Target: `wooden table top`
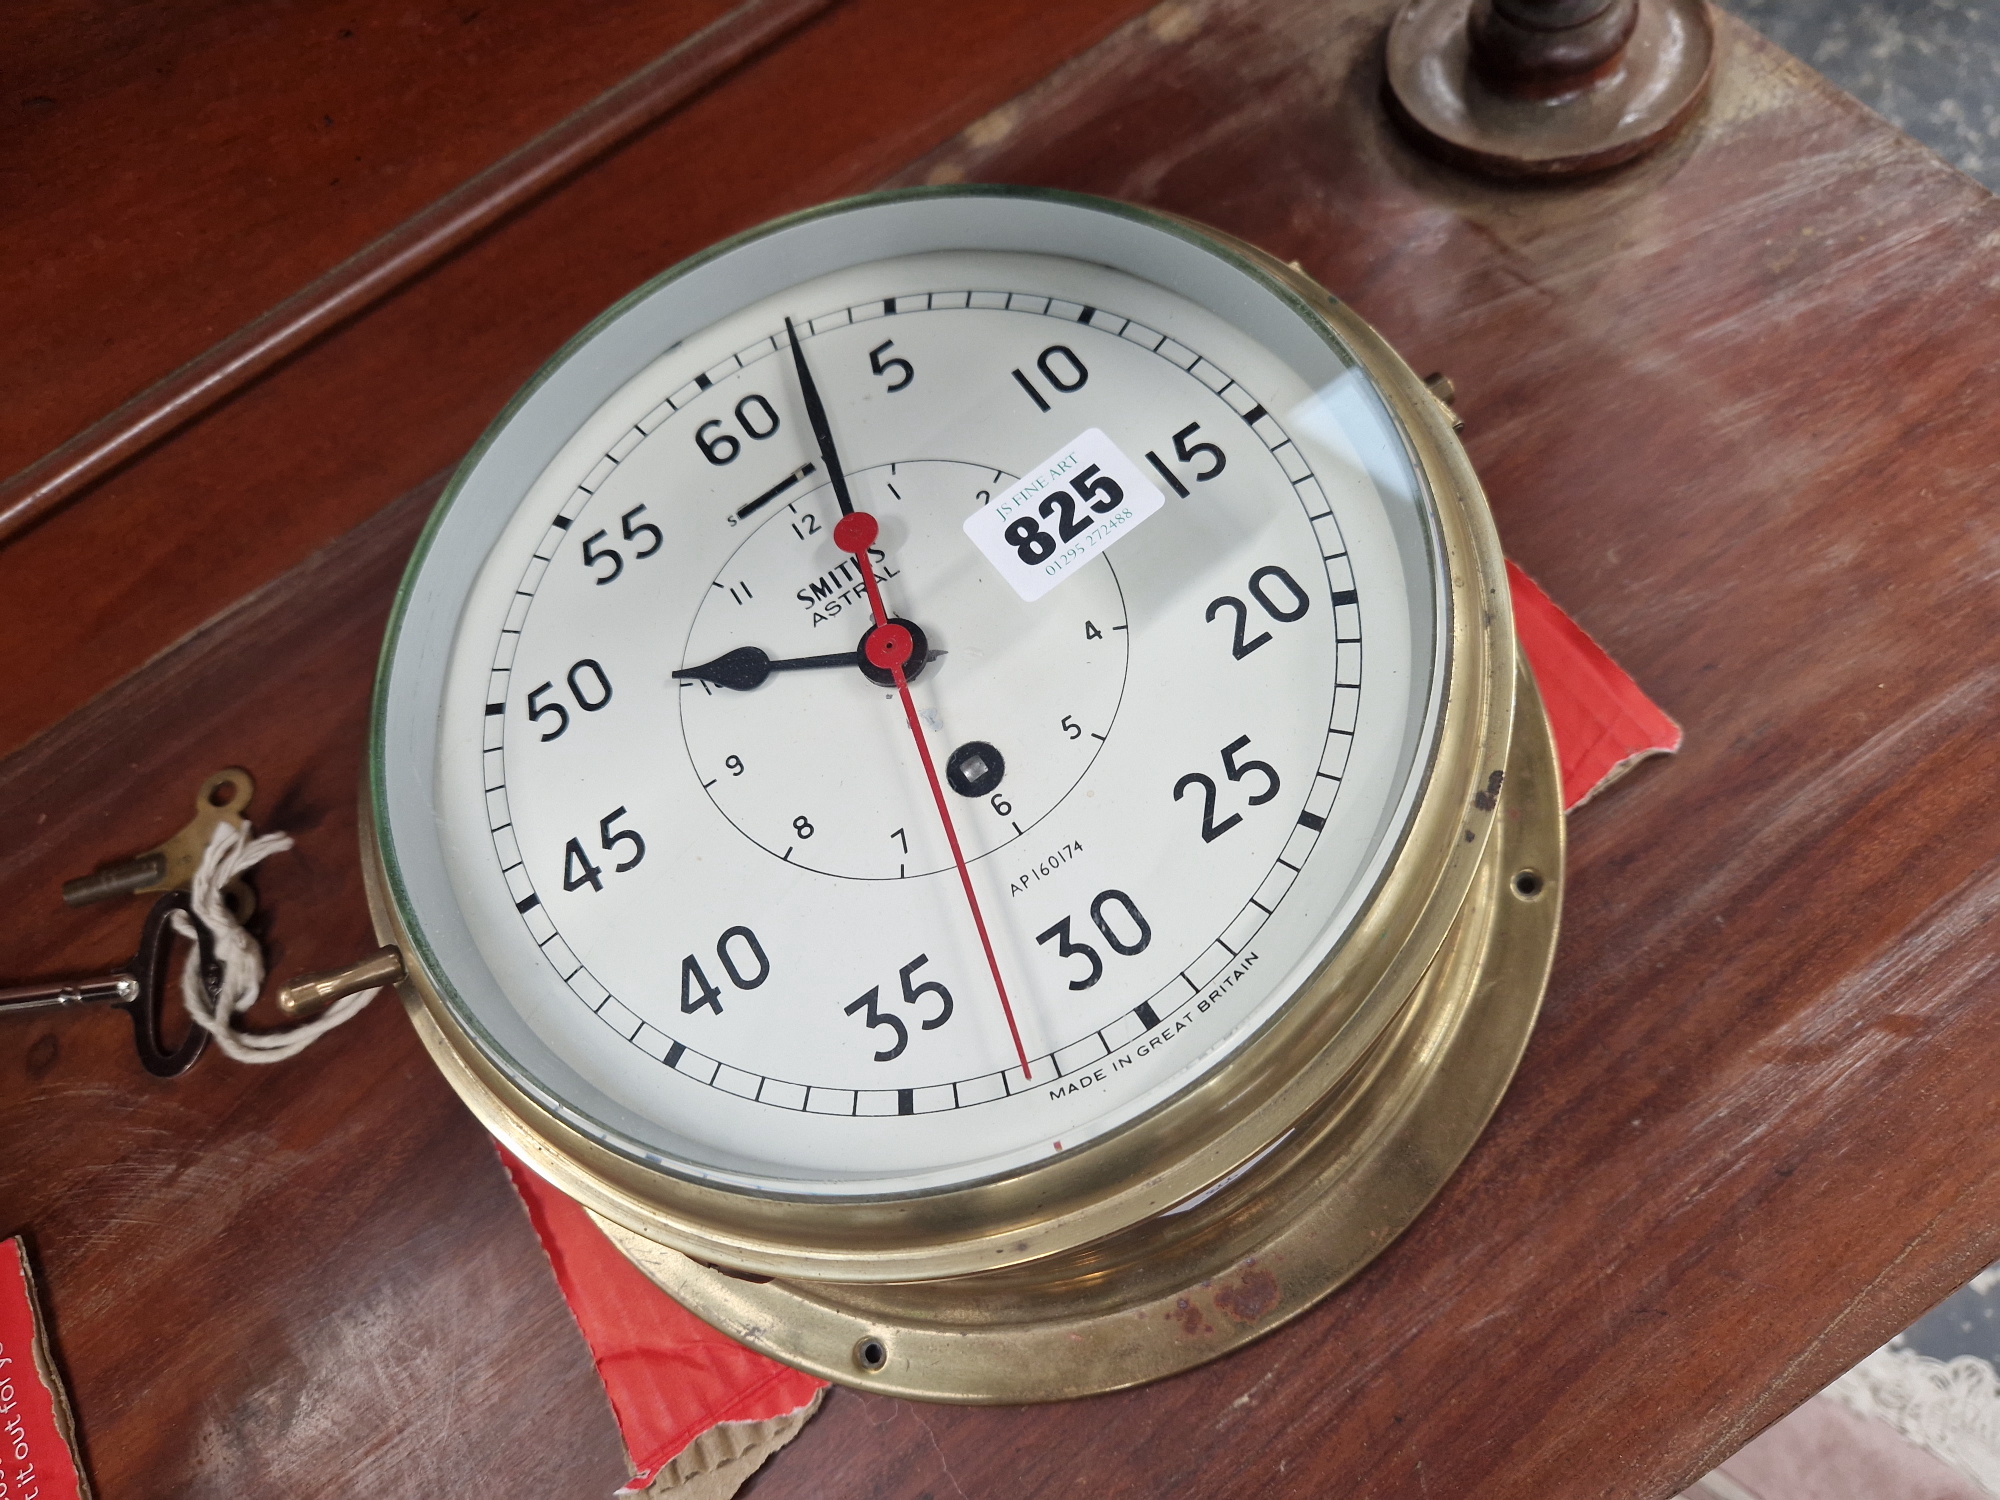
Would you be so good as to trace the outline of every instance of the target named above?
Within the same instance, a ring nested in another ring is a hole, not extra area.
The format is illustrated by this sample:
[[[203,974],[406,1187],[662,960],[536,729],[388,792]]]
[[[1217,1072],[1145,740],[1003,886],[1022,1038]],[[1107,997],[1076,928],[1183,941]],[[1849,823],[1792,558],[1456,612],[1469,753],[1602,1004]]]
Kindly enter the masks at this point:
[[[757,1498],[1000,1494],[1666,1497],[2000,1254],[2000,1150],[1990,1077],[2000,1046],[2000,851],[1995,479],[2000,477],[2000,210],[1990,196],[1729,20],[1712,100],[1688,135],[1648,163],[1582,187],[1496,187],[1426,164],[1388,131],[1376,99],[1385,4],[1231,0],[935,7],[907,0],[510,9],[344,0],[268,9],[175,3],[107,21],[77,0],[40,0],[9,20],[25,124],[0,142],[10,255],[0,258],[7,469],[22,467],[306,286],[326,316],[212,400],[170,391],[120,421],[170,417],[0,550],[0,637],[15,647],[0,714],[0,973],[98,968],[130,953],[137,903],[62,910],[56,884],[171,833],[204,774],[240,762],[260,780],[252,819],[300,840],[258,872],[274,972],[333,966],[371,948],[355,852],[355,785],[375,652],[394,579],[443,476],[516,384],[601,306],[687,251],[783,210],[890,180],[1039,182],[1185,212],[1301,262],[1423,369],[1448,371],[1507,549],[1687,727],[1687,746],[1573,815],[1563,938],[1543,1018],[1493,1126],[1433,1206],[1351,1286],[1287,1329],[1191,1375],[1116,1396],[1040,1409],[938,1409],[840,1391],[750,1489]],[[30,1236],[99,1491],[108,1496],[606,1496],[626,1470],[591,1364],[488,1143],[428,1063],[398,1008],[384,1001],[292,1063],[252,1070],[213,1057],[174,1083],[143,1076],[116,1014],[0,1021],[0,1232]],[[522,189],[551,128],[657,53],[708,46],[641,127]],[[352,305],[341,261],[513,151],[475,231],[423,226],[432,258]]]

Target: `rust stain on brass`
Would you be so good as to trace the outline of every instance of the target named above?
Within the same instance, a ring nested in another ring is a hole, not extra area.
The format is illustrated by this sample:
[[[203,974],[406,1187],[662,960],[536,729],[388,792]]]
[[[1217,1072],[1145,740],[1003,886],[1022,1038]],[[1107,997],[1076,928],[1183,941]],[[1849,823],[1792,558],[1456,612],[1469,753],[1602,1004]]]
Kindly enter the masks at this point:
[[[1213,1334],[1214,1330],[1201,1310],[1185,1297],[1177,1299],[1170,1317],[1179,1324],[1184,1337],[1192,1337]]]
[[[1239,1323],[1254,1323],[1271,1311],[1279,1302],[1279,1287],[1276,1277],[1268,1271],[1248,1263],[1233,1284],[1226,1284],[1215,1292],[1213,1299],[1218,1309]]]

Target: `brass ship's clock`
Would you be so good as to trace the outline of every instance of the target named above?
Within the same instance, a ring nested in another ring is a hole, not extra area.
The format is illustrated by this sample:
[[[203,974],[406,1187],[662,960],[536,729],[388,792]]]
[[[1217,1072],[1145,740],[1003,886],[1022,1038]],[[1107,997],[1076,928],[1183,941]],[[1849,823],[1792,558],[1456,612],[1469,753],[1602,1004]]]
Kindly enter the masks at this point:
[[[405,1000],[438,1064],[488,1127],[596,1215],[624,1252],[688,1307],[745,1343],[841,1382],[928,1399],[1026,1402],[1112,1389],[1194,1365],[1279,1325],[1347,1279],[1415,1216],[1470,1147],[1510,1076],[1538,1007],[1556,931],[1563,839],[1549,729],[1517,653],[1493,525],[1445,409],[1367,326],[1298,272],[1211,230],[1116,203],[1045,191],[954,187],[850,200],[764,226],[668,271],[579,334],[500,415],[440,502],[407,574],[381,659],[366,798],[375,921],[406,961]]]

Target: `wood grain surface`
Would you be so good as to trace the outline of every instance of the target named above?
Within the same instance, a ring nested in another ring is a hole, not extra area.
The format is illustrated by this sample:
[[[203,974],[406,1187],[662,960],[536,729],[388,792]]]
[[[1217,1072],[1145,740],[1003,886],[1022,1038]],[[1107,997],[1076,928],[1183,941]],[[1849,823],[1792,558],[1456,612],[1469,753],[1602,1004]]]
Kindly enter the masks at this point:
[[[326,332],[370,307],[469,244],[491,227],[637,135],[830,8],[834,0],[746,0],[543,132],[456,186],[175,370],[0,483],[0,546],[46,519],[108,473],[226,400]]]
[[[607,1496],[626,1475],[616,1430],[587,1353],[487,1139],[437,1077],[391,997],[289,1064],[245,1068],[208,1056],[180,1080],[155,1081],[139,1070],[126,1018],[108,1010],[0,1021],[0,1225],[29,1237],[97,1491],[102,1497],[417,1496],[473,1485],[494,1497]],[[259,779],[252,821],[294,832],[300,845],[255,872],[267,916],[259,919],[277,974],[342,963],[372,944],[353,847],[369,674],[396,577],[437,485],[413,493],[0,766],[0,884],[11,900],[7,958],[24,972],[93,971],[130,954],[142,905],[137,899],[64,912],[55,884],[110,852],[153,844],[185,822],[200,778],[234,760]]]
[[[1681,756],[1647,766],[1573,819],[1566,928],[1542,1024],[1491,1130],[1430,1210],[1344,1293],[1243,1352],[1156,1387],[1054,1408],[927,1408],[839,1390],[747,1496],[1592,1496],[1661,1500],[2000,1254],[2000,1161],[1990,1059],[2000,1052],[2000,823],[1985,806],[2000,768],[1995,428],[1985,399],[2000,363],[2000,210],[1988,195],[1727,19],[1715,96],[1687,138],[1628,173],[1567,190],[1491,187],[1428,164],[1388,132],[1376,102],[1383,5],[1220,0],[1157,7],[909,166],[902,180],[1006,179],[1100,191],[1194,215],[1302,262],[1426,370],[1448,371],[1507,547],[1688,730]],[[502,1176],[393,1007],[381,1004],[295,1062],[258,1072],[209,1059],[177,1084],[146,1079],[115,1014],[4,1022],[0,1044],[0,1229],[32,1235],[97,1480],[106,1496],[605,1495],[622,1471],[601,1394]],[[654,265],[660,221],[621,174],[669,136],[702,160],[746,127],[734,82],[347,329],[0,555],[8,638],[46,641],[9,739],[44,731],[0,766],[1,960],[23,975],[117,959],[137,932],[137,905],[62,913],[56,882],[171,832],[205,772],[240,760],[261,778],[253,819],[301,838],[259,874],[277,973],[337,962],[369,946],[351,841],[367,682],[392,581],[436,482],[525,362]],[[886,133],[795,150],[738,138],[683,232],[694,241],[909,162],[979,79],[976,59],[936,52],[935,93]],[[836,44],[861,67],[885,9],[855,4],[758,64],[807,87]],[[262,590],[133,676],[129,667],[254,584]],[[71,595],[102,616],[93,633],[42,624]],[[292,514],[254,495],[289,478],[312,490]],[[271,531],[207,568],[249,514]],[[123,614],[143,644],[103,643]],[[558,263],[572,285],[535,300]]]
[[[279,11],[251,0],[175,0],[142,8],[71,0],[22,0],[6,19],[9,128],[0,133],[0,215],[11,253],[0,264],[0,402],[7,412],[0,472],[17,470],[502,157],[731,8],[727,0],[530,7],[482,0],[302,0]]]
[[[43,649],[14,669],[16,691],[0,696],[0,748],[18,746],[232,603],[461,456],[510,396],[568,337],[626,292],[695,250],[775,215],[870,187],[1139,10],[1142,0],[1080,0],[1052,8],[1021,0],[941,7],[922,0],[850,0],[727,77],[589,170],[506,218],[450,259],[101,484],[78,506],[0,550],[0,639],[36,638]],[[312,6],[291,21],[249,5],[236,34],[276,33],[267,52],[239,65],[258,95],[218,141],[188,130],[149,84],[127,107],[221,180],[131,172],[119,155],[123,138],[77,147],[69,191],[87,195],[100,176],[129,182],[140,209],[101,205],[77,243],[140,219],[160,226],[124,242],[145,281],[148,246],[182,234],[181,212],[255,228],[268,212],[265,185],[287,205],[259,253],[282,260],[284,275],[251,275],[225,258],[187,287],[159,271],[160,348],[140,318],[118,360],[49,423],[29,424],[37,442],[57,443],[366,243],[421,200],[393,193],[353,231],[303,233],[296,221],[340,216],[337,192],[303,176],[264,96],[329,87]],[[388,153],[423,154],[427,193],[450,187],[607,87],[646,53],[606,52],[595,88],[540,89],[539,65],[559,78],[597,6],[505,7],[525,31],[498,81],[464,80],[479,68],[420,42],[435,18],[384,3],[387,56],[358,68],[353,88],[390,90],[355,126]],[[38,408],[38,369],[59,387],[66,354],[112,336],[85,316],[105,291],[65,284],[51,270],[74,253],[10,209],[6,232],[22,287],[0,286],[0,307],[43,309],[19,321],[42,339],[0,357],[0,378],[22,380],[0,432]],[[172,16],[110,39],[92,67],[114,76],[140,38],[177,56]],[[461,99],[459,119],[408,109],[393,82],[409,74]],[[227,49],[155,65],[191,69],[214,91],[234,77]],[[431,124],[450,142],[472,132],[474,147],[409,139]],[[182,327],[214,299],[227,316]],[[489,121],[496,109],[518,119],[502,134]],[[256,294],[238,302],[227,289],[246,278]],[[0,42],[28,18],[0,18]]]

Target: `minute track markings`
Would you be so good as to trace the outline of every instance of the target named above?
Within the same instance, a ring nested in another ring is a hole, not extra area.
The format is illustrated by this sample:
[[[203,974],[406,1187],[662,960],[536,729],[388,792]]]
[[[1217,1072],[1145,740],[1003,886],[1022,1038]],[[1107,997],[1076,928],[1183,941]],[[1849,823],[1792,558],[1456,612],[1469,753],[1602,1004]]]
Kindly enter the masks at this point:
[[[555,516],[549,525],[552,534],[570,531],[573,521],[628,456],[684,408],[769,353],[784,351],[779,335],[768,335],[723,363],[735,368],[711,367],[720,371],[720,379],[701,372],[687,387],[664,400],[646,418],[619,433],[623,453],[604,453],[583,484],[577,484],[564,508],[572,514]],[[1194,379],[1204,392],[1217,396],[1242,387],[1204,357],[1176,345],[1168,338],[1119,315],[1088,307],[1070,313],[1057,310],[1056,301],[1033,294],[1007,294],[1006,311],[1019,316],[1044,316],[1089,327],[1103,335],[1120,337],[1143,349],[1151,349]],[[840,1096],[850,1102],[840,1113],[868,1113],[862,1106],[870,1096],[882,1096],[877,1111],[892,1100],[900,1107],[902,1094],[911,1094],[915,1113],[928,1113],[938,1108],[964,1108],[1022,1092],[1013,1089],[1006,1074],[1019,1068],[931,1085],[909,1086],[898,1091],[829,1089],[771,1081],[778,1086]],[[836,327],[846,327],[870,317],[965,309],[970,301],[967,293],[931,293],[893,296],[816,317],[799,329],[802,340]],[[668,1062],[677,1075],[746,1098],[744,1090],[729,1086],[724,1077],[740,1078],[750,1093],[761,1092],[763,1075],[752,1075],[702,1055],[685,1042],[656,1034],[659,1044],[653,1060]],[[569,987],[621,1035],[638,1047],[641,1037],[653,1029],[643,1019],[635,1016],[628,1036],[622,1022],[614,1025],[610,1014],[617,997],[590,976],[588,966],[579,960],[568,976]],[[1079,1048],[1095,1047],[1097,1057],[1131,1043],[1130,1037],[1112,1041],[1118,1023],[1113,1022],[1066,1045],[1055,1047],[1034,1063],[1046,1062],[1051,1072],[1071,1073],[1086,1063],[1069,1055]],[[1269,870],[1274,874],[1281,869],[1294,877],[1301,872],[1317,833],[1309,818],[1324,828],[1324,816],[1307,810],[1300,818],[1297,829]],[[1328,524],[1339,534],[1333,510],[1309,469],[1295,476],[1287,473],[1301,501],[1305,520],[1315,529]],[[1161,1012],[1158,1005],[1160,992],[1140,1005],[1161,1021],[1171,1020],[1205,990],[1192,976],[1210,965],[1203,957],[1174,974],[1173,980],[1186,980],[1190,993],[1186,1000]],[[1253,896],[1222,931],[1233,934],[1238,947],[1233,949],[1218,936],[1203,953],[1247,954],[1255,932],[1240,933],[1236,930],[1245,913],[1269,914],[1270,907]],[[1252,408],[1238,413],[1277,460],[1284,461],[1281,448],[1296,456],[1298,451],[1272,418],[1275,440],[1267,438],[1256,426],[1271,414],[1253,399]],[[495,657],[494,678],[499,679],[511,669],[521,626],[518,622],[503,628]],[[540,912],[552,930],[550,939],[537,939],[538,946],[559,936],[538,895],[531,890],[515,904],[525,918]],[[1359,603],[1353,589],[1334,589],[1329,578],[1329,602],[1336,605]],[[1343,545],[1319,554],[1326,565],[1344,562],[1348,553]],[[1335,723],[1328,731],[1328,740],[1351,741],[1354,732]],[[550,554],[538,549],[528,567],[546,573]],[[500,822],[490,824],[496,839],[513,826],[513,820],[503,815]],[[541,579],[536,577],[533,584],[517,591],[531,602]],[[1259,894],[1271,883],[1269,873],[1253,887]],[[506,726],[505,701],[498,716],[503,740]],[[1121,1013],[1139,1022],[1139,1006]],[[1343,698],[1356,690],[1344,684],[1337,691]],[[1352,645],[1357,638],[1340,636],[1337,644]],[[759,496],[749,505],[768,504],[771,497]],[[790,476],[782,483],[787,490],[798,480]],[[786,1105],[790,1108],[805,1107],[811,1112],[826,1112],[812,1106]],[[1338,783],[1338,776],[1324,771],[1323,778]],[[620,1003],[614,1007],[629,1017],[633,1014]],[[1186,365],[1179,364],[1179,356],[1192,356]],[[1004,471],[994,470],[995,482],[1004,477]],[[504,799],[504,782],[494,795]],[[703,1062],[708,1064],[706,1078],[700,1077]],[[1296,841],[1304,837],[1308,842],[1295,848]],[[1296,457],[1281,466],[1303,461]],[[999,1092],[991,1091],[991,1084],[999,1084]],[[947,1102],[937,1102],[940,1095],[948,1096]],[[1215,966],[1218,974],[1229,965]],[[1292,853],[1298,862],[1282,856]],[[592,993],[583,991],[586,981]],[[1336,719],[1341,716],[1337,700]]]

